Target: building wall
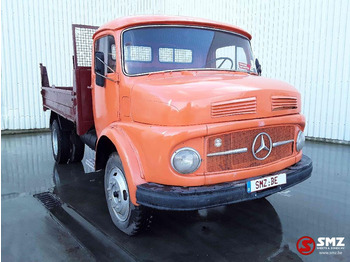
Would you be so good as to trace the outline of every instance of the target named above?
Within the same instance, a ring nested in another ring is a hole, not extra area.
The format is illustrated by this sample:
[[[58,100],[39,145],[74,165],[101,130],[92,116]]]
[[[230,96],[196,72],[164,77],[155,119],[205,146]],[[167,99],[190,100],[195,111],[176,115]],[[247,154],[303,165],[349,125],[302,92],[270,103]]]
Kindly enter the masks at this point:
[[[350,141],[350,20],[347,16],[350,12],[350,2],[346,0],[297,0],[293,1],[275,0],[268,1],[244,0],[239,1],[227,0],[218,1],[212,0],[167,0],[163,1],[149,0],[88,1],[80,0],[71,1],[67,0],[3,0],[1,8],[1,23],[2,35],[1,56],[2,60],[1,75],[1,129],[31,129],[48,127],[49,113],[43,113],[40,92],[40,81],[39,62],[47,65],[50,82],[56,85],[72,85],[72,44],[71,23],[79,24],[100,25],[115,18],[128,15],[151,14],[181,15],[207,18],[236,25],[245,29],[253,35],[252,47],[262,66],[264,76],[287,81],[296,87],[302,94],[302,111],[307,120],[306,135],[313,137]]]

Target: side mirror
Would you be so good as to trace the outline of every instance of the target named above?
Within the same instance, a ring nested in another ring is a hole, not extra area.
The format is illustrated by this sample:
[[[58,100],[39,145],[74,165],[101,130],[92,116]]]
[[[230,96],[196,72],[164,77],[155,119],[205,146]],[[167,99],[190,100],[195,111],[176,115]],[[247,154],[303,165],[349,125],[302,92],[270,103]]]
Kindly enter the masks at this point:
[[[95,67],[96,81],[96,85],[104,87],[105,83],[105,70],[104,53],[102,52],[95,52]]]
[[[259,62],[258,59],[255,60],[255,65],[257,70],[258,76],[259,74],[260,76],[262,71],[261,66]]]

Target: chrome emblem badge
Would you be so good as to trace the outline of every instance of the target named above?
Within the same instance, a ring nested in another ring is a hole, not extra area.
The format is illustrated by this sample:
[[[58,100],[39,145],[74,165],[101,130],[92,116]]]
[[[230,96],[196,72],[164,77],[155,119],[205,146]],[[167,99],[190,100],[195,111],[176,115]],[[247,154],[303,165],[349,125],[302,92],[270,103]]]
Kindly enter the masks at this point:
[[[214,146],[217,147],[221,147],[222,143],[222,140],[220,138],[216,138],[214,141]]]
[[[255,138],[252,147],[252,153],[255,159],[259,160],[263,160],[267,158],[270,154],[273,146],[271,138],[267,133],[263,132],[261,133],[259,133]],[[256,148],[256,145],[258,145],[258,148]],[[259,156],[256,155],[260,154],[259,155]]]

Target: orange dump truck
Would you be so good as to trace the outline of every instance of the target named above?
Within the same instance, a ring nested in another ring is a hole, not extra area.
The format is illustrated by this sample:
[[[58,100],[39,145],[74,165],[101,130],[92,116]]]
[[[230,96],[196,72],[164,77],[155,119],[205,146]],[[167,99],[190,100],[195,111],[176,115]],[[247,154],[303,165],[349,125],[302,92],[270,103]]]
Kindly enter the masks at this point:
[[[73,25],[74,56],[73,60],[74,82],[72,87],[50,86],[45,66],[41,65],[43,108],[51,111],[50,123],[54,158],[59,163],[67,163],[81,160],[84,154],[84,143],[96,151],[95,168],[105,170],[104,185],[107,205],[114,224],[121,230],[130,235],[135,234],[150,221],[148,211],[152,209],[171,210],[196,210],[265,197],[290,187],[310,177],[312,170],[312,160],[303,154],[305,117],[301,115],[301,101],[299,92],[289,84],[260,76],[261,66],[253,56],[250,43],[251,35],[242,29],[229,25],[201,19],[163,16],[140,16],[116,19],[100,27]]]

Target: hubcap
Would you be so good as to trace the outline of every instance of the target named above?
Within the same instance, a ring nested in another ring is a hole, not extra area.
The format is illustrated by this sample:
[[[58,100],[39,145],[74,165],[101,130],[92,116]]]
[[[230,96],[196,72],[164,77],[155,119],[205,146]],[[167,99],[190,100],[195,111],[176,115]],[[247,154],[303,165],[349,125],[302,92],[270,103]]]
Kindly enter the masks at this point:
[[[58,138],[57,131],[54,127],[53,129],[52,138],[52,144],[54,155],[57,156],[58,152]]]
[[[129,194],[127,185],[126,181],[122,172],[119,168],[115,167],[110,172],[108,175],[107,194],[107,200],[115,215],[120,221],[126,221],[128,217],[129,213]]]

